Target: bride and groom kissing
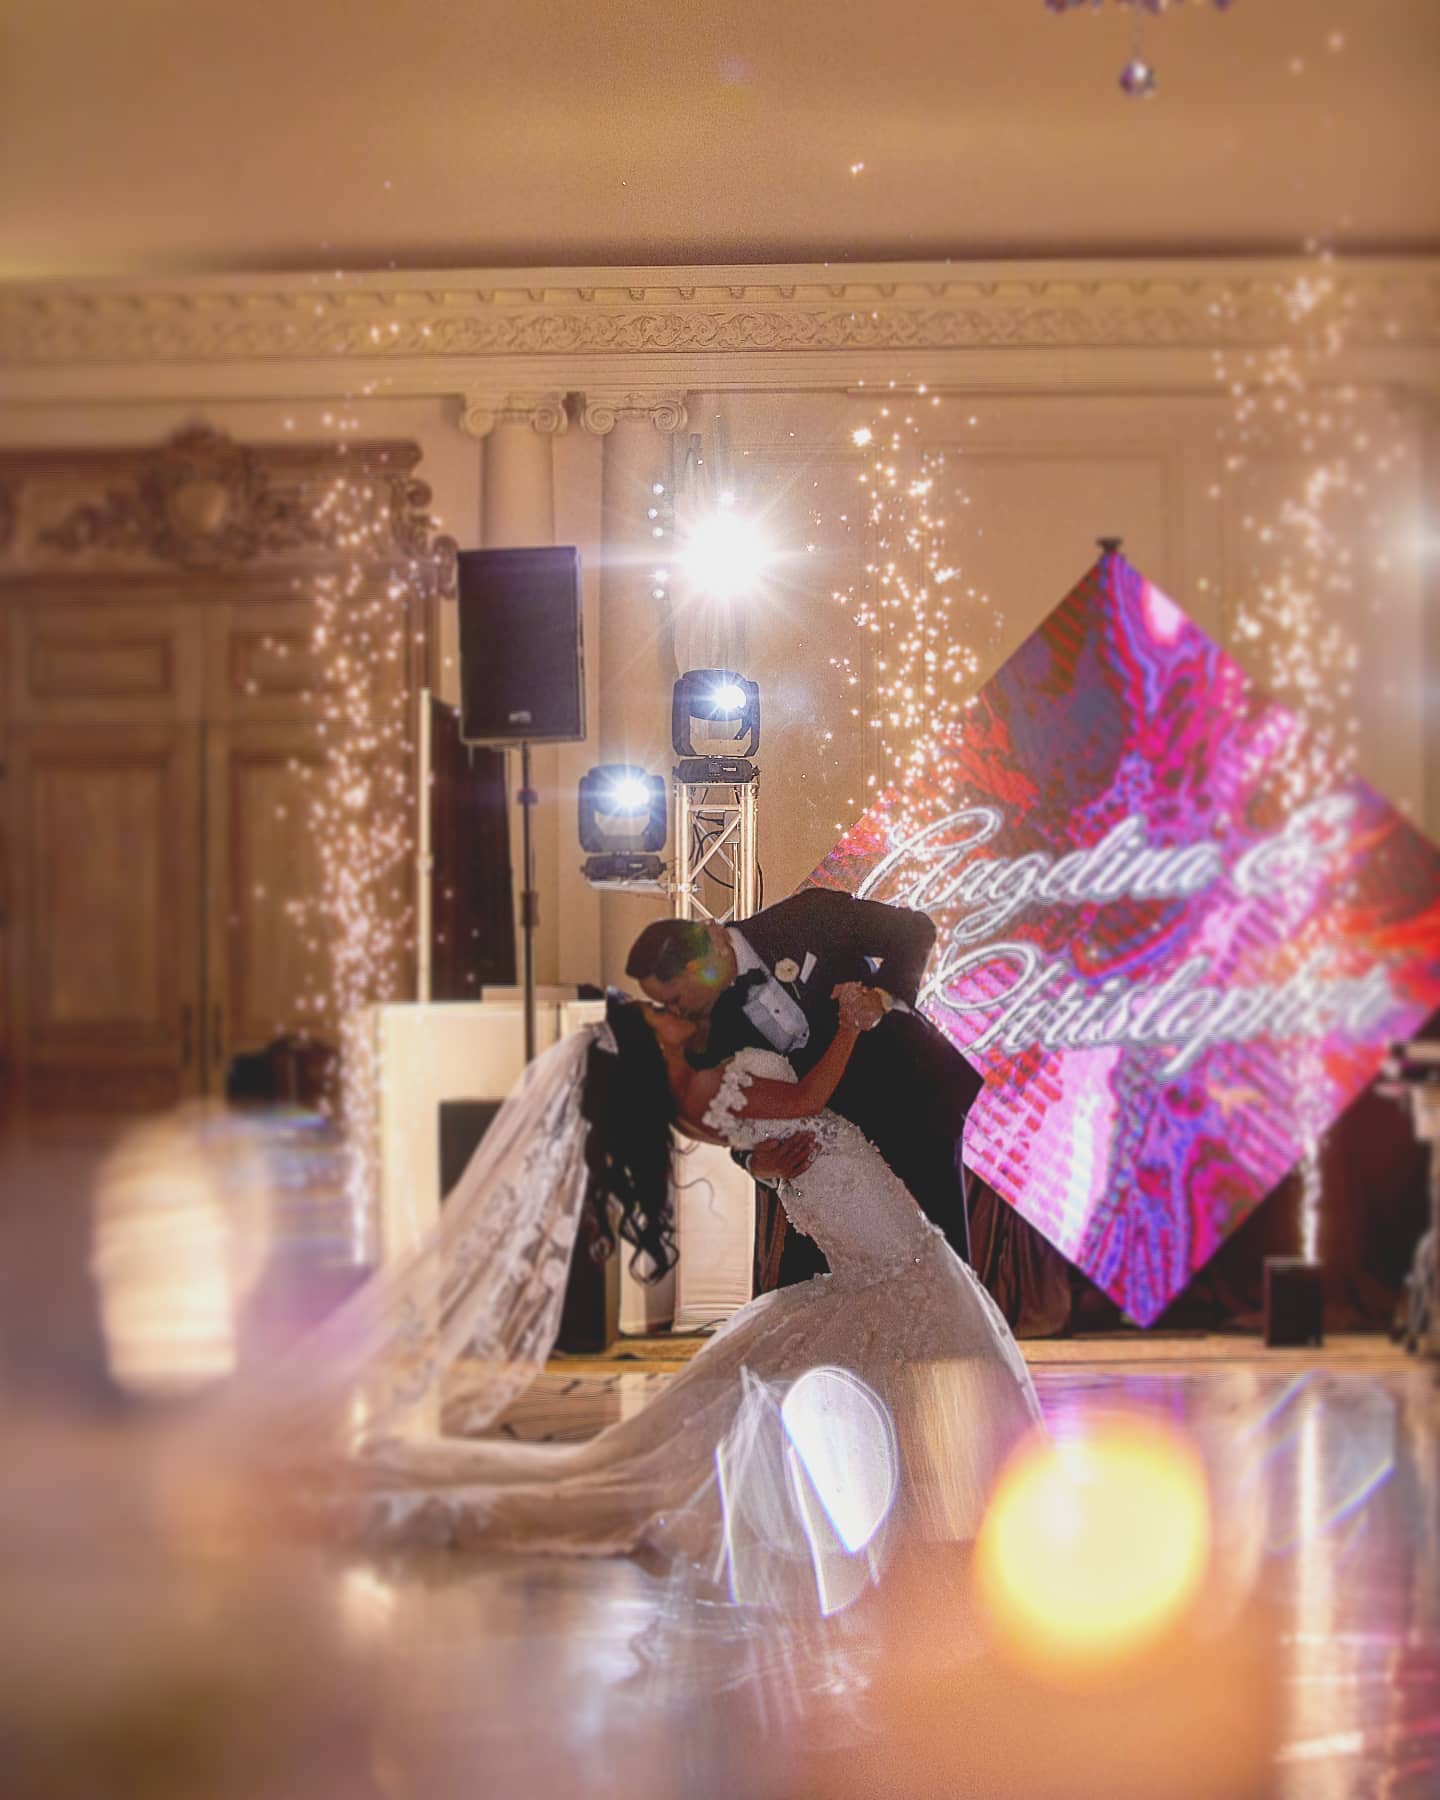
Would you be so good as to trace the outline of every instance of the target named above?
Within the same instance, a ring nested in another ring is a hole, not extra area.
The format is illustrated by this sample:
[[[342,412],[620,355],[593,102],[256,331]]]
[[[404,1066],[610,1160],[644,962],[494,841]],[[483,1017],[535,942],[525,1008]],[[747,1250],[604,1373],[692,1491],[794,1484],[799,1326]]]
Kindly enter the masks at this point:
[[[827,1106],[859,1128],[961,1258],[970,1261],[961,1135],[982,1079],[916,1007],[916,997],[937,932],[926,914],[810,887],[731,927],[671,919],[647,925],[630,951],[625,971],[651,1000],[693,1028],[685,1044],[686,1060],[697,1069],[715,1068],[746,1048],[779,1052],[799,1077],[814,1067],[835,1037],[842,989],[855,985],[861,1035]],[[770,1137],[750,1153],[734,1152],[762,1184],[783,1183],[809,1168],[816,1148],[813,1130],[801,1128]],[[788,1224],[776,1284],[786,1287],[825,1270],[824,1256]]]
[[[913,1004],[935,934],[926,916],[818,888],[801,892],[731,928],[670,919],[645,928],[627,962],[646,999],[610,991],[604,1021],[571,1034],[531,1064],[486,1134],[425,1244],[347,1303],[303,1359],[308,1371],[334,1369],[326,1407],[346,1463],[347,1526],[371,1544],[443,1543],[466,1549],[645,1555],[698,1571],[734,1591],[738,1509],[760,1506],[767,1544],[775,1527],[773,1496],[789,1493],[786,1398],[817,1379],[825,1389],[826,1462],[843,1482],[885,1464],[893,1481],[883,1511],[889,1543],[973,1538],[1002,1463],[1041,1419],[1034,1386],[1002,1314],[968,1265],[957,1141],[980,1078]],[[641,1278],[656,1279],[675,1262],[671,1156],[673,1131],[726,1145],[760,1177],[776,1181],[794,1237],[785,1257],[785,1284],[739,1308],[643,1409],[581,1442],[529,1443],[489,1435],[511,1402],[543,1368],[556,1336],[569,1266],[586,1225],[592,1254],[623,1247]],[[794,1567],[807,1570],[819,1513],[796,1491]]]

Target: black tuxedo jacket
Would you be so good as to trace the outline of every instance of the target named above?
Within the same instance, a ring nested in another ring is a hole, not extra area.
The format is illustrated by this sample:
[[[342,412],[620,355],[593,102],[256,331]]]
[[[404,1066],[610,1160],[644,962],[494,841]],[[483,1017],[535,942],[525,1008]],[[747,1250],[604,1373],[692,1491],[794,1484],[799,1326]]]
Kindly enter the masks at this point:
[[[838,1027],[838,1005],[831,997],[834,986],[851,980],[884,989],[913,1007],[936,934],[933,922],[923,913],[850,896],[841,891],[809,887],[735,925],[770,971],[787,960],[796,964],[797,978],[784,984],[802,1007],[809,1025],[809,1042],[789,1057],[801,1075],[822,1055]],[[885,1155],[898,1136],[918,1130],[956,1140],[983,1080],[943,1034],[918,1013],[894,1010],[859,1039],[830,1107],[857,1124]],[[692,1060],[712,1066],[748,1045],[770,1046],[743,1012],[743,998],[733,987],[720,996],[712,1012],[706,1050]]]

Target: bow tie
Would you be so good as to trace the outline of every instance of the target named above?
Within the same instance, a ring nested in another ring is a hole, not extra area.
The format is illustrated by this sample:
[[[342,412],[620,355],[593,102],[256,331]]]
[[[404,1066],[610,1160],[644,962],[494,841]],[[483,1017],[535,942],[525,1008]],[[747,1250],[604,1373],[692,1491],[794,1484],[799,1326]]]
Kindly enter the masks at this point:
[[[733,1054],[736,1046],[727,1036],[726,1027],[732,1034],[738,1029],[743,1032],[747,1028],[743,1021],[744,1002],[753,990],[765,984],[769,978],[768,972],[761,968],[739,974],[718,997],[711,1013],[707,1048],[703,1051],[687,1051],[686,1058],[693,1068],[713,1067]],[[717,1026],[721,1043],[716,1047]]]

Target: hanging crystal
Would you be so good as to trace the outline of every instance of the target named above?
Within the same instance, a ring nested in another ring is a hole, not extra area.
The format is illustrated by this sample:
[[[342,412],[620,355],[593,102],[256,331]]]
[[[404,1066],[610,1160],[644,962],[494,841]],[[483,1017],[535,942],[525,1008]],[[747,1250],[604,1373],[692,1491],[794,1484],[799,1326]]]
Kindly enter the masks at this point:
[[[1123,68],[1119,77],[1119,85],[1124,93],[1133,98],[1147,98],[1154,95],[1157,85],[1155,71],[1140,55],[1131,58]]]
[[[1118,85],[1129,98],[1149,98],[1155,93],[1157,86],[1156,70],[1142,51],[1141,30],[1145,14],[1158,15],[1173,6],[1185,4],[1187,0],[1042,0],[1047,11],[1063,13],[1083,7],[1096,12],[1108,4],[1128,6],[1131,10],[1133,31],[1131,57],[1120,72]],[[1215,11],[1227,11],[1234,0],[1196,0],[1197,4],[1209,4]]]

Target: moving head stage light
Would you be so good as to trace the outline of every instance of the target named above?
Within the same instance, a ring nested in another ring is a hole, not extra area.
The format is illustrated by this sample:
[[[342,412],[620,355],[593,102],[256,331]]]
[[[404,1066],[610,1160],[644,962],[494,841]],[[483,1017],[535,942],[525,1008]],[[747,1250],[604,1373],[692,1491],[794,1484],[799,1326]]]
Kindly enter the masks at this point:
[[[760,905],[757,827],[758,771],[752,759],[760,743],[759,684],[724,668],[686,671],[675,683],[672,701],[672,742],[679,761],[675,767],[675,859],[672,898],[677,916],[724,923],[750,916]]]
[[[665,780],[631,764],[596,765],[581,780],[578,787],[578,827],[581,847],[588,853],[581,872],[591,884],[659,885],[664,871],[660,855],[667,835],[667,802]]]
[[[725,669],[704,669],[685,672],[674,684],[672,703],[672,744],[678,757],[728,765],[748,764],[758,750],[760,739],[759,684]],[[735,748],[718,755],[712,750],[698,750],[694,739],[696,723],[732,727],[731,731],[701,734],[709,743],[734,741]],[[676,771],[680,781],[693,780],[703,777]],[[724,778],[712,772],[710,779]]]

